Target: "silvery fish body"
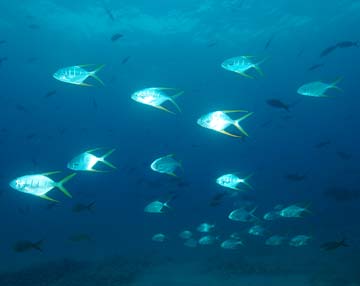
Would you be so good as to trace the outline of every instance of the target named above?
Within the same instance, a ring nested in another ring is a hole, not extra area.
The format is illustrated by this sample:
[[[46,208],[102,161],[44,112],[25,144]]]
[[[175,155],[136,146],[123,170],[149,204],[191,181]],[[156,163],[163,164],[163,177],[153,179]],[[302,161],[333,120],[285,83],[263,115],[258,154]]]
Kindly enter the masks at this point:
[[[163,103],[168,100],[170,100],[170,97],[164,93],[161,89],[157,88],[147,88],[137,91],[131,95],[131,99],[140,103],[156,107],[159,106]]]
[[[253,211],[248,211],[244,208],[240,208],[233,210],[228,216],[229,219],[234,221],[247,222],[251,222],[256,220],[256,217],[252,214],[254,213],[256,209],[251,210]]]
[[[197,124],[205,128],[206,128],[217,131],[222,131],[228,127],[234,124],[234,120],[230,118],[227,114],[221,111],[216,111],[204,115],[200,117],[197,121]]]
[[[164,173],[170,175],[176,176],[175,172],[177,168],[181,168],[181,163],[176,160],[175,160],[173,155],[166,155],[168,156],[161,157],[152,162],[151,166],[150,166],[152,170],[160,173]]]
[[[265,228],[260,225],[255,225],[251,227],[248,231],[249,234],[256,236],[263,236],[265,233]]]
[[[53,76],[56,79],[60,81],[72,84],[81,84],[90,76],[92,72],[90,72],[79,66],[70,66],[72,67],[68,67],[62,68],[55,72]]]
[[[240,56],[236,57],[233,57],[226,60],[222,62],[221,66],[225,69],[233,72],[240,73],[244,73],[248,70],[252,68],[256,67],[256,64],[251,61],[250,57],[244,56]]]
[[[307,235],[298,235],[294,237],[289,241],[289,245],[291,246],[298,247],[307,245],[309,240],[311,239],[311,237]]]
[[[240,246],[243,246],[243,242],[239,240],[233,239],[228,239],[224,241],[220,244],[221,248],[226,249],[236,249]]]
[[[314,82],[313,82],[305,84],[300,87],[297,92],[302,95],[307,96],[317,97],[321,97],[325,96],[325,92],[330,88],[332,87],[332,85],[318,81]]]
[[[207,233],[212,231],[215,227],[215,226],[216,225],[207,223],[204,223],[200,224],[197,228],[197,230],[200,232]]]
[[[198,242],[196,242],[198,241],[192,238],[189,239],[184,242],[184,245],[190,248],[194,248],[197,247]]]
[[[153,235],[152,240],[156,242],[164,242],[166,240],[166,236],[164,234],[160,233]]]
[[[269,221],[277,219],[281,217],[280,212],[278,211],[271,211],[267,213],[263,216],[264,220],[268,220]]]
[[[21,192],[34,195],[37,196],[41,196],[45,195],[51,190],[57,186],[57,183],[48,177],[44,175],[38,174],[34,174],[36,175],[26,175],[18,178],[10,182],[9,185],[14,189]]]
[[[100,158],[90,153],[86,152],[83,153],[73,158],[67,165],[68,168],[72,170],[79,171],[88,171],[92,170],[95,165],[100,161]]]
[[[306,209],[306,208],[295,205],[291,205],[283,209],[279,212],[280,216],[288,218],[300,218],[303,213],[309,210]]]
[[[168,208],[168,206],[166,202],[165,203],[158,201],[154,201],[150,203],[144,208],[145,213],[146,212],[151,213],[164,213],[164,209],[167,208]]]
[[[278,235],[274,235],[270,237],[265,241],[266,246],[267,245],[272,246],[278,246],[282,244],[283,244],[283,243],[286,238],[286,237]]]
[[[215,236],[209,235],[207,235],[202,237],[198,240],[198,244],[203,245],[210,245],[215,243],[217,239]]]
[[[190,239],[192,236],[192,232],[188,230],[185,230],[183,231],[178,235],[183,239]]]

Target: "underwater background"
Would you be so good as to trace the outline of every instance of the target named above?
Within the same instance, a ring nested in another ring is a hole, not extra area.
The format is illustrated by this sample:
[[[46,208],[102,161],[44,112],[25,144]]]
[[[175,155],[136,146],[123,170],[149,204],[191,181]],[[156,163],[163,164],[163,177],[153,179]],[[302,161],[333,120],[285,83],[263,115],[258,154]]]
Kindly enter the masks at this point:
[[[40,0],[36,1],[0,0],[0,142],[1,146],[0,199],[1,234],[0,241],[0,285],[264,285],[360,285],[359,177],[360,113],[359,85],[360,65],[360,0],[310,1],[267,0],[97,1]],[[65,185],[74,198],[68,198],[57,190],[51,190],[51,197],[61,201],[56,204],[15,190],[9,186],[9,182],[24,175],[63,171],[50,177],[57,181],[74,172],[67,168],[67,163],[79,153],[99,147],[117,150],[106,159],[118,168],[107,172],[80,172]],[[246,110],[255,113],[241,123],[249,137],[234,138],[201,127],[196,123],[199,117],[214,110]],[[172,87],[185,92],[175,100],[183,112],[174,115],[136,102],[130,98],[134,92],[149,87]],[[91,77],[85,81],[95,86],[88,87],[65,83],[54,79],[53,74],[61,68],[84,64],[106,65],[97,73],[104,86]],[[263,76],[251,70],[254,80],[224,69],[220,65],[226,59],[243,55],[266,59],[261,65]],[[238,172],[244,176],[252,174],[249,182],[253,188],[230,195],[215,182],[216,178],[228,172]],[[253,224],[229,220],[229,212],[244,206],[256,209],[255,214],[267,232],[254,237],[246,232]],[[179,233],[187,228],[198,240],[201,236],[196,227],[205,222],[215,225],[213,244],[186,247]],[[340,90],[329,90],[329,97],[320,98],[304,96],[296,92],[302,84],[314,81],[334,82],[338,77]],[[182,169],[177,177],[156,173],[149,167],[153,160],[172,153],[181,161]],[[306,213],[299,218],[266,221],[261,217],[278,205],[306,205]],[[311,237],[306,246],[294,247],[288,244],[269,246],[263,242],[273,233],[291,237],[302,234]],[[154,200],[169,201],[170,210],[158,214],[144,213],[145,206]],[[223,249],[219,244],[236,231],[245,245],[235,249]],[[41,249],[18,249],[18,241],[41,242]],[[322,244],[346,239],[347,246],[325,251]],[[162,242],[151,240],[155,233],[164,233],[167,239]],[[271,103],[274,99],[284,104],[285,109]],[[89,204],[95,205],[88,209],[80,207]]]

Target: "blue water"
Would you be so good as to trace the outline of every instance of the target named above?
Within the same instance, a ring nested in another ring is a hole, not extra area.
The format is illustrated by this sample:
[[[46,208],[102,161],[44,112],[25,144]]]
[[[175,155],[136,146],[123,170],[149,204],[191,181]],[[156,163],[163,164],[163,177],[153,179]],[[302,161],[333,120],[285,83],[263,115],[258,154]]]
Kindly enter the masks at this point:
[[[337,1],[234,0],[216,1],[62,1],[1,1],[0,5],[0,81],[1,206],[0,271],[10,272],[64,259],[97,263],[115,256],[137,261],[143,259],[157,266],[148,266],[141,270],[151,274],[154,267],[166,267],[166,278],[161,283],[150,275],[145,284],[132,281],[125,285],[168,285],[182,279],[180,268],[186,266],[187,285],[201,285],[220,268],[226,272],[227,264],[245,260],[261,269],[282,269],[282,276],[289,272],[304,275],[306,279],[298,285],[360,285],[358,270],[360,229],[358,220],[359,188],[359,105],[360,47],[338,48],[327,56],[319,57],[322,50],[339,42],[360,40],[360,1],[349,0]],[[72,172],[65,167],[69,160],[80,153],[98,147],[117,148],[108,160],[118,167],[116,171],[105,173],[80,173],[65,185],[74,197],[69,199],[56,189],[50,195],[61,203],[48,210],[49,201],[15,191],[7,184],[15,178],[28,174],[64,171],[52,177],[56,182]],[[256,214],[260,217],[276,205],[309,204],[310,212],[300,219],[277,220],[263,223],[268,232],[265,237],[251,237],[245,233],[251,224],[230,221],[227,217],[230,212],[245,203],[257,207]],[[195,123],[200,116],[213,110],[243,109],[255,113],[241,124],[250,136],[244,140],[233,138],[201,127]],[[192,229],[198,238],[196,227],[203,222],[215,223],[220,242],[233,232],[241,232],[246,246],[236,250],[220,249],[220,243],[207,247],[186,248],[178,235],[183,229]],[[185,93],[176,100],[182,110],[181,114],[173,115],[131,100],[131,94],[140,89],[154,86],[179,88]],[[79,64],[106,64],[97,75],[104,81],[105,87],[91,78],[87,80],[93,87],[76,86],[55,80],[51,75],[60,68]],[[250,181],[254,188],[235,197],[225,196],[219,206],[210,206],[212,198],[225,190],[215,183],[216,178],[227,172],[239,172],[244,175],[253,174]],[[221,68],[221,64],[226,58],[250,54],[267,60],[260,65],[265,75],[249,79]],[[178,180],[152,171],[149,166],[154,159],[168,154],[175,154],[182,162],[184,171]],[[301,96],[296,91],[300,85],[313,81],[333,82],[339,77],[344,77],[338,85],[343,91],[330,90],[330,98],[316,98]],[[264,241],[271,234],[295,235],[306,234],[312,237],[307,246],[296,248],[285,245],[275,248],[265,246]],[[151,200],[171,198],[171,210],[165,214],[153,215],[144,213],[144,208]],[[13,250],[13,246],[18,240],[43,241],[43,252],[32,250],[20,253]],[[320,248],[320,244],[345,238],[350,246],[327,252]],[[72,212],[74,204],[96,201],[94,212]],[[70,242],[69,236],[84,232],[92,238],[91,242]],[[265,271],[254,269],[252,279],[241,285],[264,285],[255,277],[264,275]],[[268,105],[268,99],[278,99],[290,106],[289,111]],[[169,238],[163,244],[151,240],[152,234],[164,232]],[[306,175],[304,179],[296,182],[286,178],[288,174]],[[207,265],[208,272],[197,278],[199,265]],[[307,71],[313,64],[325,64],[314,71]],[[123,34],[121,38],[113,42],[110,38],[117,33]],[[332,277],[327,280],[315,280],[310,277]],[[320,148],[315,145],[326,141],[330,144]],[[239,279],[245,275],[239,270],[234,277]],[[351,194],[344,199],[339,198],[343,192]],[[333,187],[337,196],[328,193]]]

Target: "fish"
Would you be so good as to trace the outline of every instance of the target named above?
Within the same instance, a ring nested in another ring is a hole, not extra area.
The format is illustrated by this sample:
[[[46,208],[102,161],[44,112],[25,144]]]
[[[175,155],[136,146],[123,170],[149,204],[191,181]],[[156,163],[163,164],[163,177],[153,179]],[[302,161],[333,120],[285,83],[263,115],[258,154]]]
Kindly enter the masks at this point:
[[[0,65],[4,62],[8,60],[8,57],[0,57]]]
[[[237,187],[240,185],[240,184],[245,186],[249,189],[253,189],[253,187],[247,182],[248,180],[252,175],[252,174],[244,178],[239,178],[237,175],[233,174],[226,174],[217,178],[216,181],[217,184],[223,187],[228,188],[239,191],[243,190],[247,190],[246,189]]]
[[[266,230],[263,226],[259,225],[255,225],[253,226],[248,230],[248,234],[256,236],[263,236],[265,234]]]
[[[183,230],[185,231],[180,232],[179,237],[183,239],[186,239],[187,240],[191,238],[193,234],[192,233],[192,232],[188,230]]]
[[[50,90],[52,91],[48,91],[44,96],[46,98],[47,98],[51,97],[57,93],[57,91],[55,90]]]
[[[263,217],[264,220],[270,221],[280,218],[281,216],[279,211],[272,211],[265,213]]]
[[[274,235],[272,236],[267,239],[266,238],[265,244],[269,246],[279,246],[283,244],[286,239],[286,238],[287,237],[278,235]]]
[[[332,241],[326,242],[324,243],[320,246],[322,250],[329,251],[337,249],[341,247],[348,247],[349,245],[347,244],[345,239],[343,239],[339,241]]]
[[[203,223],[202,223],[197,227],[197,231],[203,233],[208,233],[213,231],[215,227],[215,224],[210,224],[206,222],[205,222]]]
[[[174,99],[183,94],[185,91],[180,91],[174,88],[158,87],[153,87],[149,88],[146,88],[135,92],[131,95],[131,99],[137,102],[154,107],[155,108],[165,111],[172,114],[176,113],[162,106],[163,102],[170,101],[174,105],[179,112],[181,112],[180,108],[177,104]],[[176,91],[175,95],[168,95],[166,92],[169,91]]]
[[[264,48],[265,50],[269,48],[269,47],[273,41],[275,37],[275,34],[272,34],[266,43]]]
[[[344,48],[355,47],[359,47],[359,41],[341,41],[343,42],[339,42],[335,45],[339,48]]]
[[[211,41],[213,42],[209,42],[207,45],[207,47],[211,48],[217,45],[219,43],[216,41]]]
[[[220,244],[220,247],[224,249],[229,249],[231,250],[239,248],[239,246],[244,246],[244,243],[240,240],[230,238],[224,241]]]
[[[111,40],[113,42],[117,41],[118,40],[123,37],[123,34],[117,33],[116,33],[112,35]]]
[[[35,133],[30,133],[26,135],[26,139],[30,140],[35,138],[36,136],[37,138],[37,134]],[[33,164],[36,165],[38,164]]]
[[[320,53],[320,57],[324,57],[328,55],[337,49],[337,45],[332,45],[334,46],[330,46],[326,48]]]
[[[0,40],[0,45],[5,44],[8,42],[5,40]]]
[[[297,173],[289,173],[285,175],[285,178],[290,181],[297,182],[303,181],[306,177],[306,175],[302,175]]]
[[[343,202],[354,201],[360,198],[360,189],[349,189],[332,186],[324,191],[323,193],[325,196],[334,200],[341,203]]]
[[[352,157],[353,156],[349,153],[341,151],[337,151],[336,153],[341,159],[346,160],[350,160]]]
[[[156,201],[151,202],[144,208],[144,212],[151,213],[164,213],[171,207],[168,205],[169,201],[163,202],[162,202],[158,200],[154,200]]]
[[[324,64],[315,64],[313,65],[308,68],[307,67],[307,71],[313,71],[318,69],[324,66]]]
[[[28,27],[29,28],[35,30],[40,29],[40,26],[36,24],[32,23],[33,24],[29,24]]]
[[[86,65],[80,65],[72,66],[61,68],[54,73],[53,76],[56,80],[67,83],[76,85],[85,86],[92,86],[92,85],[84,82],[87,78],[92,77],[98,81],[101,85],[104,85],[103,81],[98,77],[96,73],[102,69],[105,65],[100,65],[93,70],[92,71],[88,71],[84,68],[91,66],[96,66],[92,64],[88,64]]]
[[[201,245],[211,245],[215,243],[217,239],[218,238],[212,235],[204,235],[206,236],[203,236],[198,240],[198,244]]]
[[[259,65],[263,63],[266,59],[264,59],[256,63],[255,64],[252,60],[253,56],[239,56],[237,57],[233,57],[226,60],[221,63],[221,67],[225,69],[226,70],[234,72],[248,78],[253,79],[254,77],[246,73],[247,71],[251,69],[255,69],[260,75],[264,75]]]
[[[189,238],[191,239],[187,239],[184,243],[184,246],[191,248],[193,248],[197,247],[198,241],[192,238]]]
[[[85,242],[91,242],[93,241],[92,237],[88,234],[84,233],[76,233],[78,234],[74,234],[68,237],[68,239],[69,241],[74,243]]]
[[[112,169],[116,169],[116,166],[106,160],[105,159],[113,153],[116,149],[112,149],[107,152],[103,155],[99,157],[92,154],[94,152],[105,148],[95,148],[84,152],[76,156],[68,162],[67,167],[68,168],[75,171],[79,171],[100,172],[107,172],[107,171],[96,169],[94,169],[95,165],[100,162],[105,165]]]
[[[248,134],[242,127],[239,123],[247,118],[253,114],[253,112],[249,112],[244,110],[223,110],[221,111],[217,111],[211,112],[202,116],[197,120],[197,124],[205,128],[213,130],[218,132],[232,137],[241,138],[241,135],[233,134],[225,130],[227,128],[232,125],[238,129],[243,135],[248,136]],[[245,112],[245,115],[235,120],[231,119],[228,115],[230,113],[239,113],[241,112]]]
[[[329,89],[335,89],[339,91],[341,91],[341,90],[337,85],[342,79],[343,78],[339,78],[332,83],[326,83],[319,81],[311,82],[303,85],[298,88],[297,92],[301,95],[313,97],[330,97],[324,93]]]
[[[222,199],[223,199],[225,195],[226,197],[226,193],[222,192],[222,193],[215,194],[212,198],[210,202],[210,206],[214,207],[220,205],[222,203]]]
[[[51,201],[58,202],[57,200],[51,198],[46,194],[52,190],[52,189],[57,188],[67,196],[67,197],[72,198],[72,196],[67,190],[64,186],[64,184],[74,177],[76,173],[71,174],[62,179],[61,181],[57,182],[54,181],[47,176],[59,173],[61,172],[59,171],[54,172],[50,172],[41,174],[27,175],[17,178],[13,180],[9,183],[10,187],[20,192],[32,195]]]
[[[16,104],[15,107],[17,110],[25,113],[29,113],[29,111],[24,105],[20,104]]]
[[[281,217],[290,218],[301,218],[304,213],[310,213],[308,206],[302,207],[295,204],[286,207],[282,209],[279,213]]]
[[[155,234],[152,236],[152,240],[156,242],[163,242],[167,239],[166,235],[165,235],[162,233],[157,233],[159,234]]]
[[[94,210],[95,205],[95,201],[89,203],[88,204],[78,203],[73,206],[72,209],[73,212],[78,213],[86,211],[91,212]]]
[[[322,148],[332,143],[331,142],[330,140],[324,140],[326,141],[322,141],[314,145],[315,148]]]
[[[246,210],[244,207],[233,210],[228,216],[228,217],[230,220],[243,222],[252,222],[259,219],[254,215],[254,214],[257,208],[257,207],[254,208],[250,211]]]
[[[17,241],[13,246],[13,250],[16,252],[21,253],[26,252],[32,250],[37,250],[41,252],[43,252],[43,247],[42,249],[43,244],[43,240],[38,241],[36,242],[32,242],[28,240],[19,240],[21,241]]]
[[[308,245],[309,240],[311,239],[311,236],[305,235],[297,235],[290,239],[289,244],[291,246],[295,247],[299,247]]]
[[[156,172],[165,174],[177,177],[177,174],[175,173],[177,169],[182,168],[181,162],[180,162],[175,159],[173,154],[169,154],[171,155],[164,156],[157,159],[152,162],[150,166],[151,169]]]
[[[101,1],[104,9],[109,18],[113,21],[115,21],[115,18],[112,12],[105,3],[104,1]]]
[[[126,64],[129,60],[131,57],[132,56],[126,56],[126,57],[122,59],[121,64]]]
[[[278,99],[269,99],[265,101],[267,102],[266,103],[270,106],[276,108],[283,109],[289,112],[289,105],[285,104],[285,103]]]

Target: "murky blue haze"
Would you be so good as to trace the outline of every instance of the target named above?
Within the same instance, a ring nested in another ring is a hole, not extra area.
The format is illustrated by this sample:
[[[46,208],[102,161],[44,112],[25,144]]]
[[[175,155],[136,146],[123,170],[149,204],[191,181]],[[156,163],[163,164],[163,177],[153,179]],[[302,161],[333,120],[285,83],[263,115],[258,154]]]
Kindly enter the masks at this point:
[[[92,1],[44,0],[38,1],[0,0],[0,102],[1,190],[0,285],[88,285],[359,285],[360,249],[359,205],[360,199],[359,136],[360,0],[327,1],[247,0],[119,1],[114,0]],[[65,185],[74,198],[68,198],[55,188],[48,195],[61,201],[55,205],[43,199],[16,191],[9,186],[10,181],[23,175],[59,171],[63,173],[50,176],[56,181],[72,173],[66,165],[77,154],[96,147],[117,148],[107,159],[118,168],[108,173],[80,172]],[[215,110],[243,109],[255,113],[241,123],[250,136],[237,139],[201,127],[195,122],[202,115]],[[135,102],[130,95],[146,87],[174,87],[185,92],[175,100],[183,112],[175,115]],[[82,64],[106,64],[97,74],[105,82],[104,86],[92,78],[85,80],[95,86],[85,87],[61,82],[53,78],[54,72],[61,68]],[[220,63],[229,58],[244,55],[266,60],[261,64],[262,77],[253,70],[248,72],[256,78],[250,79],[222,68]],[[204,221],[215,225],[216,242],[210,246],[185,247],[178,233],[188,228],[198,240],[202,235],[195,229]],[[243,176],[254,174],[249,180],[254,189],[231,195],[214,181],[218,176],[237,171]],[[244,207],[257,207],[255,214],[266,229],[264,236],[251,236],[246,232],[254,224],[228,220],[231,210]],[[314,81],[334,82],[338,77],[341,90],[329,90],[330,97],[319,98],[300,95],[296,90],[303,84]],[[293,205],[308,206],[309,211],[300,218],[265,221],[262,216],[277,205]],[[183,166],[178,179],[150,170],[152,160],[173,153]],[[299,234],[312,236],[307,245],[301,247],[265,245],[265,240],[273,234],[281,234],[289,238]],[[145,214],[144,207],[153,200],[169,200],[170,209],[164,214]],[[222,249],[219,244],[236,231],[245,245],[235,249]],[[19,241],[35,242],[42,240],[42,250],[19,251],[16,246]],[[345,238],[348,246],[326,251],[320,245]],[[322,57],[323,50],[348,40],[354,46],[337,48]],[[95,202],[94,210],[75,212],[73,206]],[[160,231],[168,238],[162,243],[152,241],[152,236]],[[288,105],[289,111],[269,104],[271,98]],[[116,34],[120,34],[119,40],[110,40]]]

